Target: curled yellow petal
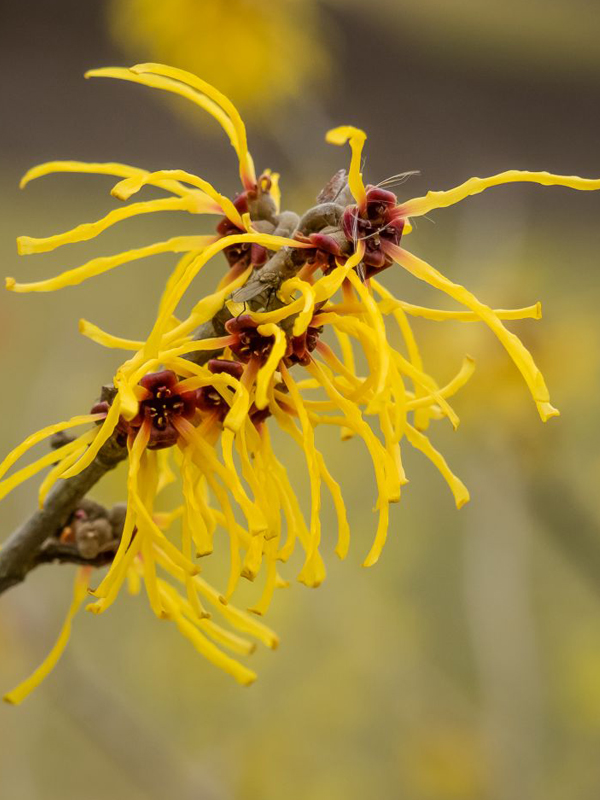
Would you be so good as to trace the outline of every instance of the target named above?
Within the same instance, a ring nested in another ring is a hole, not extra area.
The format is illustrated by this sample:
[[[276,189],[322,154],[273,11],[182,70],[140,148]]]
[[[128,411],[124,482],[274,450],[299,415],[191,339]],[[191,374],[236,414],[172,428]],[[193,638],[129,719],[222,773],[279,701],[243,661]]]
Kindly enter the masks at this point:
[[[548,390],[543,377],[529,352],[517,336],[508,331],[490,307],[482,303],[464,287],[451,281],[426,262],[414,255],[398,247],[390,247],[389,252],[397,263],[416,277],[447,294],[460,303],[473,311],[494,332],[509,354],[526,381],[543,421],[560,414],[550,403]]]
[[[38,491],[38,501],[40,509],[44,506],[45,500],[49,492],[54,485],[62,476],[66,470],[78,460],[85,452],[86,447],[93,439],[97,433],[97,429],[92,429],[85,434],[79,437],[68,445],[64,446],[60,461],[56,465],[46,476],[42,482]]]
[[[196,206],[192,197],[174,197],[141,202],[111,211],[104,217],[96,222],[79,224],[76,228],[60,234],[42,238],[23,236],[17,237],[17,247],[19,255],[47,252],[66,244],[86,241],[95,237],[116,223],[140,215],[164,211],[192,211]]]
[[[113,402],[103,423],[93,441],[83,456],[62,475],[64,480],[78,474],[91,464],[101,448],[112,435],[119,419],[121,403],[118,394]]]
[[[161,594],[161,599],[179,630],[208,661],[233,677],[239,684],[248,685],[254,682],[257,676],[254,672],[224,653],[213,643],[208,639],[188,620],[184,617],[171,597],[164,590]]]
[[[10,704],[18,705],[45,679],[55,666],[67,646],[70,636],[73,619],[83,602],[87,598],[89,569],[84,567],[77,570],[74,587],[73,599],[59,636],[47,657],[29,678],[3,697],[4,701]]]
[[[451,206],[469,197],[492,187],[510,183],[521,182],[535,183],[546,186],[559,186],[586,191],[600,190],[600,179],[587,179],[576,176],[562,176],[543,171],[531,171],[509,170],[486,178],[473,177],[457,187],[446,191],[430,191],[423,197],[416,198],[403,203],[398,209],[401,214],[411,217],[424,215],[435,209]]]
[[[180,236],[139,248],[132,249],[113,256],[95,258],[81,266],[64,272],[54,278],[30,283],[18,283],[12,278],[6,278],[6,289],[19,293],[54,291],[69,286],[75,286],[90,278],[97,276],[124,264],[153,255],[170,252],[179,253],[203,248],[208,241],[214,241],[214,237],[198,236]]]
[[[234,606],[223,604],[217,591],[212,588],[207,582],[198,576],[194,579],[198,590],[213,607],[219,611],[228,622],[238,630],[252,636],[271,649],[276,649],[279,643],[278,637],[264,624],[250,615]]]
[[[84,319],[80,319],[79,324],[79,332],[84,336],[94,342],[108,348],[120,349],[136,351],[143,347],[144,341],[126,339],[109,334],[94,324]]]
[[[475,369],[475,363],[472,357],[466,355],[459,371],[449,383],[442,387],[434,393],[427,395],[423,395],[407,402],[406,406],[408,410],[412,410],[420,408],[436,402],[436,397],[441,397],[446,398],[455,394],[459,389],[463,387],[473,374]]]
[[[352,126],[341,126],[328,131],[326,135],[326,142],[340,146],[349,141],[352,151],[351,163],[349,173],[349,186],[353,196],[361,212],[366,206],[366,192],[361,172],[361,160],[363,147],[367,137],[364,131]]]
[[[29,169],[20,181],[20,188],[24,188],[31,181],[50,174],[61,173],[94,174],[107,175],[123,178],[149,174],[147,170],[114,162],[101,163],[66,160],[46,162]],[[182,196],[188,194],[189,190],[177,182],[173,181],[165,181],[160,184],[160,188],[164,189],[174,194]]]
[[[405,431],[406,438],[415,448],[419,450],[437,467],[449,486],[453,494],[457,508],[460,509],[470,498],[468,490],[464,484],[450,469],[445,459],[433,446],[430,441],[423,433],[418,431],[412,426],[407,424]]]
[[[10,452],[3,460],[0,464],[0,478],[3,477],[13,464],[25,453],[31,448],[37,444],[55,434],[81,425],[95,422],[104,418],[104,414],[89,414],[75,416],[66,421],[52,424],[27,437],[24,441]]]
[[[163,335],[168,321],[174,313],[181,299],[200,270],[216,255],[229,246],[246,242],[260,244],[269,249],[276,250],[282,247],[310,247],[310,245],[304,244],[290,238],[258,233],[247,233],[237,235],[227,236],[211,244],[187,266],[186,270],[180,276],[178,281],[174,283],[168,296],[164,297],[159,314],[146,344],[146,352],[149,357],[156,350]]]
[[[217,107],[221,109],[230,121],[235,133],[235,139],[229,137],[238,156],[240,168],[240,177],[246,189],[254,188],[256,181],[256,176],[253,161],[248,150],[245,126],[238,111],[230,100],[209,83],[186,71],[165,65],[153,63],[143,63],[131,68],[133,73],[145,75],[149,74],[158,75],[169,78],[193,89],[209,98]],[[210,112],[223,125],[222,119],[214,113]]]
[[[273,336],[275,340],[266,362],[258,371],[256,382],[256,393],[255,404],[258,409],[264,409],[268,404],[267,388],[285,353],[287,346],[287,340],[285,334],[281,328],[272,322],[258,326],[257,331],[260,335],[267,337]]]
[[[144,176],[129,177],[121,181],[112,188],[111,195],[125,202],[145,185],[166,180],[175,180],[190,184],[202,191],[193,193],[185,198],[188,205],[187,209],[195,213],[224,213],[236,226],[243,228],[243,220],[231,200],[217,192],[211,184],[198,176],[180,169],[155,171]]]

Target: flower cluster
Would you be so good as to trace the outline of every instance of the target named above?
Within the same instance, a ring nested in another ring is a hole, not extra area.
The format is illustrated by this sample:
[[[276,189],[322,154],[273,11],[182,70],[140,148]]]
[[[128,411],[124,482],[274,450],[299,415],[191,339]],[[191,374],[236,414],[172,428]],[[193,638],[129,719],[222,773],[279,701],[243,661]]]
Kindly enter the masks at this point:
[[[99,69],[87,75],[123,79],[183,95],[220,122],[238,156],[242,192],[233,202],[200,177],[181,170],[150,171],[125,165],[52,162],[31,169],[22,184],[52,172],[89,172],[118,176],[112,195],[125,202],[148,185],[164,190],[166,198],[125,204],[102,219],[44,239],[19,237],[20,253],[40,252],[93,237],[127,217],[171,209],[219,216],[215,235],[181,236],[89,262],[49,279],[23,285],[7,278],[7,287],[15,292],[54,291],[155,253],[176,252],[184,254],[166,283],[152,330],[144,341],[125,340],[82,320],[79,330],[99,344],[131,353],[114,375],[114,398],[95,405],[89,414],[43,429],[14,450],[0,466],[0,479],[28,449],[57,431],[92,424],[82,435],[0,482],[0,498],[29,476],[54,463],[40,489],[41,505],[55,481],[72,478],[93,462],[103,445],[114,436],[128,449],[127,510],[118,549],[103,578],[93,589],[89,610],[101,614],[113,604],[125,584],[137,591],[142,582],[156,617],[170,619],[204,656],[245,684],[254,680],[254,673],[225,652],[250,653],[252,646],[239,631],[275,647],[276,637],[256,619],[230,604],[240,580],[264,576],[252,613],[265,614],[276,589],[287,585],[279,570],[297,548],[304,553],[298,580],[313,588],[325,579],[320,511],[323,488],[331,495],[337,516],[336,554],[343,559],[349,550],[350,532],[342,491],[318,447],[315,432],[322,425],[338,427],[342,439],[358,437],[367,449],[377,487],[377,523],[364,565],[373,565],[381,554],[388,531],[390,504],[397,503],[406,480],[401,447],[409,444],[431,460],[446,481],[459,508],[470,495],[426,433],[430,421],[447,418],[455,429],[459,420],[449,401],[471,376],[475,365],[467,356],[452,380],[441,387],[425,369],[409,318],[481,320],[494,332],[520,371],[544,420],[559,413],[550,403],[547,387],[529,352],[503,321],[539,317],[539,306],[496,311],[400,245],[414,219],[501,183],[524,181],[599,190],[600,181],[513,170],[485,179],[473,178],[456,188],[403,202],[382,186],[365,186],[360,169],[365,133],[347,125],[326,134],[331,144],[350,144],[352,156],[336,224],[281,237],[253,210],[268,205],[271,224],[280,212],[277,176],[267,170],[257,178],[240,115],[227,98],[203,80],[178,69],[146,63],[129,69]],[[458,302],[464,309],[452,311],[416,306],[394,297],[379,280],[380,273],[394,264]],[[304,516],[288,473],[271,445],[270,427],[273,423],[288,435],[304,456],[310,483],[310,509]],[[185,319],[176,315],[194,277],[223,252],[231,268],[222,272],[216,292],[199,300]],[[222,546],[222,535],[227,536],[230,567],[227,583],[217,591],[199,577],[200,561]],[[292,276],[274,283],[269,300],[250,290],[257,276],[282,256],[294,265]],[[49,661],[9,699],[16,703],[44,676],[65,644],[73,611]],[[162,488],[176,480],[181,488],[181,504],[168,510],[157,508]],[[90,575],[86,567],[77,582],[75,607],[82,603]],[[227,631],[212,621],[207,606],[219,612],[238,632]],[[388,335],[389,324],[396,325],[403,344],[399,350]],[[213,336],[196,337],[208,324]]]

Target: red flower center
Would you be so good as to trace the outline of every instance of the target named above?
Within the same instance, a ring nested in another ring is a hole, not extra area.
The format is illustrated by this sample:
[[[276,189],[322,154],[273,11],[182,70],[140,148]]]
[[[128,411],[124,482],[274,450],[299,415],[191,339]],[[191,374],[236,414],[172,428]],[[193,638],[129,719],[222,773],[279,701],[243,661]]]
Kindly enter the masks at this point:
[[[405,223],[403,218],[399,217],[395,210],[397,206],[397,197],[391,192],[370,185],[367,189],[367,202],[365,212],[361,214],[357,206],[347,206],[342,218],[342,227],[346,238],[350,241],[363,240],[365,245],[365,254],[363,260],[367,268],[365,277],[369,277],[381,270],[391,265],[392,261],[385,253],[381,244],[389,243],[399,245]]]

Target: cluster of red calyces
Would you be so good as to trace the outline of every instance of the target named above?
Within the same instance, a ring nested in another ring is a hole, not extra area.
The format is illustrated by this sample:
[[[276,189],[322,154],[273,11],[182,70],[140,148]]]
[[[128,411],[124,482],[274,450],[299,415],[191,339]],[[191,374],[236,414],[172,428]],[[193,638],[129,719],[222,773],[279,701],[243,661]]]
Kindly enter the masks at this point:
[[[342,219],[342,227],[344,234],[349,241],[363,240],[366,249],[363,261],[366,266],[366,278],[391,265],[392,259],[385,253],[385,244],[399,245],[405,223],[403,218],[397,212],[397,198],[392,192],[373,186],[368,186],[366,193],[366,206],[362,212],[356,205],[346,207]]]
[[[264,336],[258,332],[259,323],[252,319],[250,315],[244,314],[230,320],[225,325],[227,331],[235,337],[234,342],[229,345],[232,352],[240,361],[247,363],[251,360],[260,365],[264,364],[268,358],[275,340],[273,336]],[[289,366],[296,364],[306,365],[310,362],[311,354],[315,349],[323,329],[310,324],[306,331],[300,335],[288,337],[287,349],[284,357],[285,363]]]
[[[214,415],[222,422],[229,411],[230,407],[227,401],[214,386],[206,386],[198,390],[197,405],[201,412]],[[237,380],[241,379],[244,369],[243,363],[226,359],[211,359],[207,365],[209,370],[214,374],[221,374],[225,373],[233,377]],[[270,416],[269,408],[258,410],[254,403],[249,410],[249,417],[256,427]]]
[[[179,379],[173,371],[165,370],[144,376],[138,384],[142,389],[138,413],[133,419],[128,421],[121,417],[116,430],[123,435],[135,437],[144,423],[150,426],[150,434],[147,448],[152,449],[161,449],[173,446],[180,437],[176,427],[178,419],[187,420],[193,419],[197,406],[197,391],[182,392],[178,390]],[[109,404],[106,400],[93,406],[92,413],[108,412]]]

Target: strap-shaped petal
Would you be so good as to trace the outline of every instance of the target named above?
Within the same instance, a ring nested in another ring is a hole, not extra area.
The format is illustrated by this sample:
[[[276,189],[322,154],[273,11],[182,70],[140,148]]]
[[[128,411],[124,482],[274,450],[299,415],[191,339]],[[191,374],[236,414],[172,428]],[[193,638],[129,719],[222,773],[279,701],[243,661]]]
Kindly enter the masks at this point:
[[[529,352],[517,336],[509,331],[491,308],[480,301],[464,287],[451,281],[425,261],[399,247],[389,246],[385,250],[398,264],[419,279],[440,290],[471,310],[494,332],[509,354],[526,381],[543,421],[558,415],[559,411],[550,404],[549,393],[543,377]]]
[[[61,173],[93,174],[106,175],[124,178],[150,174],[147,170],[140,168],[115,162],[98,163],[94,162],[84,162],[69,160],[61,161],[57,160],[40,164],[35,166],[26,172],[20,182],[20,188],[24,188],[31,181],[50,174]],[[183,196],[189,193],[188,189],[175,181],[165,181],[155,185],[174,194]]]
[[[191,213],[224,213],[231,222],[240,228],[244,227],[243,220],[231,200],[221,194],[208,182],[198,176],[180,169],[161,170],[142,176],[129,177],[121,181],[113,187],[111,194],[118,199],[125,201],[140,190],[144,185],[162,182],[164,180],[176,180],[192,185],[201,191],[194,193],[190,192],[191,197],[188,201]]]
[[[165,211],[187,211],[191,213],[200,213],[197,208],[202,207],[204,213],[219,213],[220,209],[215,202],[208,198],[208,204],[190,194],[186,197],[165,198],[141,202],[113,210],[101,219],[94,222],[81,224],[68,231],[47,237],[38,238],[27,236],[21,236],[17,238],[17,247],[19,255],[48,252],[66,244],[82,242],[94,238],[113,225],[130,218],[144,214]]]
[[[178,81],[184,86],[188,86],[212,100],[229,118],[236,134],[236,144],[234,144],[239,160],[241,180],[246,189],[254,188],[256,181],[256,176],[253,162],[247,146],[247,139],[245,126],[239,113],[234,105],[228,98],[209,83],[184,70],[156,63],[144,63],[132,67],[132,72],[144,75],[149,74],[158,75]]]
[[[13,277],[6,277],[5,282],[7,290],[20,293],[53,291],[67,287],[78,285],[86,280],[104,273],[124,264],[153,255],[170,252],[180,253],[195,250],[201,250],[210,243],[215,241],[215,236],[179,236],[143,247],[132,249],[116,255],[95,258],[78,267],[68,270],[53,278],[36,282],[24,283],[17,283]]]
[[[348,183],[353,196],[360,210],[363,211],[366,206],[366,191],[363,180],[361,170],[361,165],[362,151],[367,137],[365,132],[353,126],[341,126],[327,131],[326,138],[326,142],[340,146],[349,141],[352,152]]]
[[[73,619],[87,596],[89,581],[89,568],[82,568],[77,571],[74,586],[73,599],[66,618],[57,640],[47,657],[31,676],[10,692],[3,696],[4,701],[10,704],[18,705],[45,679],[55,666],[67,646],[70,636]]]
[[[585,191],[591,191],[600,190],[600,179],[588,179],[575,176],[563,176],[543,171],[538,172],[532,171],[509,170],[486,178],[473,177],[455,188],[445,191],[430,191],[424,196],[407,201],[399,206],[398,211],[400,215],[410,217],[421,216],[433,210],[453,205],[471,196],[479,193],[489,188],[509,183],[522,182],[534,183],[546,186],[560,186]]]

